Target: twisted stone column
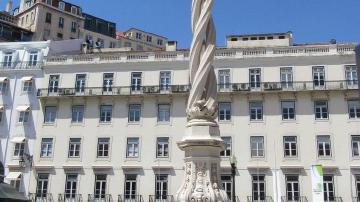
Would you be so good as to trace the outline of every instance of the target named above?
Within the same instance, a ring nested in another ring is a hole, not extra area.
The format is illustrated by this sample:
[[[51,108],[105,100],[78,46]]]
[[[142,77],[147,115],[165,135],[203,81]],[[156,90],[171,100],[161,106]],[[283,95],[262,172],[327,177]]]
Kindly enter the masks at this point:
[[[192,23],[193,39],[190,52],[190,82],[192,87],[188,101],[187,114],[189,119],[185,136],[178,144],[179,148],[185,152],[185,168],[184,166],[185,175],[183,183],[175,196],[175,200],[181,202],[189,201],[194,202],[218,202],[229,201],[224,190],[221,189],[221,184],[219,179],[220,165],[220,153],[224,148],[224,144],[220,136],[218,125],[215,121],[217,114],[217,84],[214,69],[212,64],[214,59],[215,51],[215,29],[211,13],[213,4],[213,0],[192,0]]]

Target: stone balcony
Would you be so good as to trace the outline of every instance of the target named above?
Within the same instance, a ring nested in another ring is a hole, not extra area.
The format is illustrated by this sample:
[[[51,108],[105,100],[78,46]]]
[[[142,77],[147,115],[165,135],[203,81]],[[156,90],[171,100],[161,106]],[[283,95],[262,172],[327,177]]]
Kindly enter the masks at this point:
[[[40,61],[20,61],[16,62],[1,62],[0,65],[0,71],[4,71],[21,70],[38,70],[42,69],[44,63]]]
[[[116,63],[139,62],[183,61],[189,61],[189,50],[170,52],[162,51],[164,52],[118,52],[114,53],[113,51],[109,52],[99,50],[97,54],[85,54],[75,55],[55,56],[49,57],[46,62],[46,66],[68,65],[81,64],[95,64]],[[218,48],[215,55],[215,60],[228,59],[238,59],[262,57],[267,57],[269,58],[274,57],[297,56],[317,56],[340,55],[355,55],[355,48],[357,44],[335,44],[333,45],[322,45],[300,46],[278,47],[248,48],[234,49]]]

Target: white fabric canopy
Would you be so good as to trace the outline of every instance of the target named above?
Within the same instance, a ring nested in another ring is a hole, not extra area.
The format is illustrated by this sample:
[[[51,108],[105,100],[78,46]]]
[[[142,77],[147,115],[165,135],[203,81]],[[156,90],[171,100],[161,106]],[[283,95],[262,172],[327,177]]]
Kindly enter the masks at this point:
[[[31,76],[24,76],[26,77],[22,77],[21,81],[30,81],[34,78]]]
[[[24,137],[16,137],[12,138],[11,142],[14,143],[23,143],[24,142],[26,138]]]
[[[18,179],[21,175],[23,173],[19,172],[10,172],[6,177],[7,180],[14,180]]]
[[[6,77],[0,77],[0,82],[4,82],[9,78]]]
[[[30,106],[19,106],[15,109],[18,111],[30,111]]]

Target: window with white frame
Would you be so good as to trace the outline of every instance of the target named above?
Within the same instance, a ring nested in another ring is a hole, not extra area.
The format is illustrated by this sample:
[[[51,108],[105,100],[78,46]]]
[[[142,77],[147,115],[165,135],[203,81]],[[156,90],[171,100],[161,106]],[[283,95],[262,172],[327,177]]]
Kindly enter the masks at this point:
[[[25,93],[31,93],[33,89],[33,79],[30,77],[25,77],[27,78],[23,78],[23,84],[22,82],[23,86],[22,91]]]
[[[252,121],[256,121],[263,120],[263,102],[261,101],[253,101],[255,102],[251,102],[249,103],[250,113],[250,120]]]
[[[266,199],[266,188],[265,175],[252,175],[252,193],[253,201],[265,201]]]
[[[24,110],[17,112],[19,113],[18,116],[18,123],[23,123],[21,124],[27,123],[29,122],[30,112],[29,110]]]
[[[151,44],[152,40],[152,36],[149,36],[148,34],[147,38],[147,42],[150,42]]]
[[[94,198],[98,200],[95,201],[98,201],[99,199],[103,199],[99,201],[104,201],[104,200],[106,196],[107,179],[107,175],[105,174],[96,174],[95,177],[95,183],[94,194]]]
[[[250,81],[248,82],[250,82],[250,86],[252,89],[256,89],[261,87],[261,69],[259,68],[255,68],[257,69],[250,69],[249,72]]]
[[[71,6],[71,13],[77,15],[77,11],[78,11],[77,7],[73,6]]]
[[[220,102],[219,105],[219,113],[218,111],[219,115],[218,115],[219,117],[219,121],[231,121],[231,103],[229,102]]]
[[[168,186],[169,188],[168,179],[168,175],[166,174],[156,174],[155,177],[155,201],[167,201],[167,199],[171,200],[168,194]]]
[[[76,22],[72,22],[71,25],[71,32],[75,33],[77,29],[77,23]]]
[[[84,117],[84,109],[85,109],[84,105],[76,105],[72,106],[72,123],[83,123]]]
[[[315,88],[321,88],[325,86],[325,70],[323,66],[315,66],[317,67],[313,67],[313,83]]]
[[[65,201],[75,201],[77,192],[78,180],[78,174],[66,174],[65,192]]]
[[[25,142],[16,142],[18,143],[14,143],[14,151],[13,156],[16,157],[22,157],[24,154],[25,146]]]
[[[356,175],[354,176],[355,180],[356,194],[356,196],[359,200],[360,198],[360,175]]]
[[[349,65],[345,67],[345,73],[347,85],[351,87],[352,86],[357,86],[358,84],[358,76],[357,67],[354,65]]]
[[[328,102],[326,101],[316,101],[314,102],[315,108],[315,119],[320,120],[324,120],[329,118],[328,109]]]
[[[225,89],[229,89],[230,87],[230,70],[228,69],[226,70],[220,70],[218,71],[218,75],[219,89],[221,90]]]
[[[113,82],[114,78],[114,74],[112,73],[104,73],[103,76],[103,91],[106,92],[111,92],[112,90]]]
[[[57,111],[57,107],[55,106],[45,106],[44,123],[55,123]]]
[[[42,138],[41,145],[41,150],[40,157],[43,158],[47,158],[52,157],[53,153],[53,138]]]
[[[295,175],[288,175],[285,177],[286,181],[286,200],[289,201],[299,201],[300,197],[300,189],[299,180],[299,176]]]
[[[331,143],[330,136],[322,135],[318,136],[317,137],[317,143],[318,157],[330,157],[332,156],[331,147]]]
[[[171,81],[171,72],[169,71],[164,71],[160,72],[160,90],[168,90],[170,89]]]
[[[140,72],[132,72],[131,75],[131,90],[134,91],[139,91],[141,90],[142,82],[142,73]]]
[[[334,180],[334,176],[330,175],[324,175],[323,178],[323,183],[324,197],[324,201],[338,201],[336,200],[335,199],[335,193]]]
[[[48,193],[49,181],[49,174],[47,173],[39,173],[37,176],[36,196],[36,198],[42,199],[46,198]]]
[[[232,138],[230,137],[221,137],[224,142],[225,146],[225,150],[220,152],[220,156],[223,157],[230,157],[232,153]]]
[[[112,107],[113,109],[112,105],[101,105],[100,108],[100,122],[103,123],[110,123],[112,119]]]
[[[5,68],[9,68],[13,66],[12,63],[13,57],[13,53],[11,52],[5,52],[3,58],[3,62],[2,66]]]
[[[100,138],[98,139],[97,152],[97,157],[100,158],[105,158],[109,157],[110,142],[110,138]]]
[[[284,67],[280,69],[280,76],[282,88],[292,88],[293,86],[293,72],[292,67]]]
[[[283,101],[281,102],[282,112],[282,119],[285,120],[295,120],[295,111],[296,113],[295,105],[295,101]]]
[[[157,158],[168,158],[169,156],[169,138],[167,137],[160,137],[158,138],[157,139],[157,155],[156,153]]]
[[[348,101],[348,108],[349,118],[352,119],[359,119],[360,117],[360,100],[352,100]]]
[[[128,138],[127,141],[127,150],[126,157],[129,158],[138,158],[139,156],[139,138]]]
[[[46,0],[46,4],[52,5],[52,0]]]
[[[128,121],[129,123],[133,123],[140,122],[141,112],[141,105],[139,104],[130,104],[129,106],[129,110]]]
[[[221,179],[222,186],[228,197],[230,199],[232,195],[232,179],[231,175],[223,175],[222,174]]]
[[[86,74],[77,74],[76,76],[75,89],[76,93],[83,93],[85,91],[86,79]]]
[[[36,66],[38,62],[38,51],[32,51],[29,53],[29,57],[28,66],[32,67],[30,66]]]
[[[10,185],[18,191],[20,191],[21,183],[22,175],[19,175],[19,177],[15,179],[11,179],[10,181]]]
[[[124,195],[125,201],[135,201],[137,192],[137,175],[135,174],[126,174],[125,176],[125,180]]]
[[[253,136],[251,137],[250,137],[251,155],[252,158],[263,158],[265,156],[264,141],[264,137],[262,136]]]
[[[49,78],[49,92],[52,93],[58,92],[59,84],[59,75],[50,75]]]
[[[163,44],[163,40],[159,39],[157,41],[157,45],[160,46],[164,45]]]
[[[136,39],[142,39],[142,33],[136,32]]]
[[[297,137],[295,136],[285,136],[283,140],[284,142],[284,157],[290,158],[293,157],[297,157]]]
[[[355,157],[360,157],[360,135],[354,135],[352,136],[351,136],[352,152],[352,156]]]
[[[69,148],[68,157],[71,158],[79,158],[80,156],[81,142],[81,138],[70,138],[69,143]]]
[[[59,9],[61,10],[65,10],[65,3],[63,2],[59,2]]]
[[[159,104],[158,107],[158,122],[167,123],[165,122],[170,122],[170,104]]]

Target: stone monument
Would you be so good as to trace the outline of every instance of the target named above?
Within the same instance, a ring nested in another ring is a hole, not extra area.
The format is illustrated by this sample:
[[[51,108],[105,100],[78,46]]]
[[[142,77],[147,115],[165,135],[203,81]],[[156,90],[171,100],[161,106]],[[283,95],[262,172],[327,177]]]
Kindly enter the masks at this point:
[[[187,201],[202,202],[212,202],[229,201],[225,191],[221,189],[221,184],[219,180],[220,160],[220,153],[224,148],[224,144],[220,136],[218,124],[215,120],[217,116],[217,83],[213,63],[216,48],[215,45],[216,36],[214,23],[212,17],[213,0],[192,0],[192,25],[193,39],[190,51],[190,82],[192,86],[187,107],[188,124],[185,136],[178,144],[179,148],[185,152],[185,172],[184,181],[177,193],[176,192],[175,201],[183,202]]]

